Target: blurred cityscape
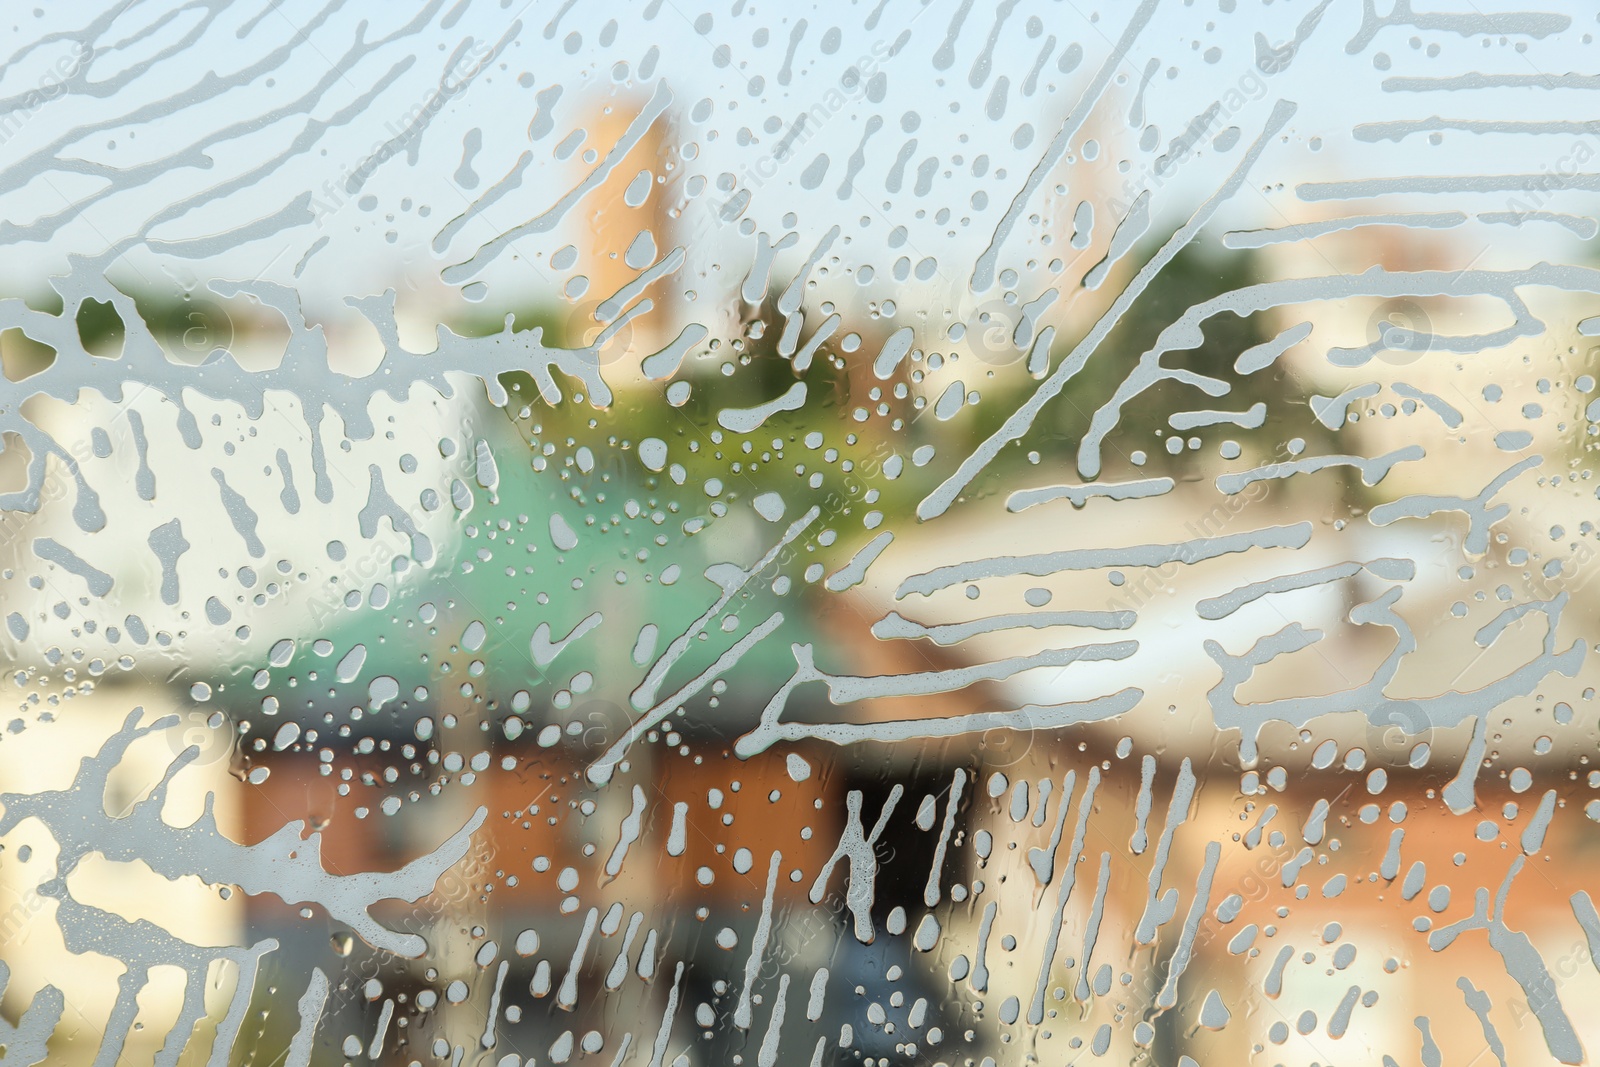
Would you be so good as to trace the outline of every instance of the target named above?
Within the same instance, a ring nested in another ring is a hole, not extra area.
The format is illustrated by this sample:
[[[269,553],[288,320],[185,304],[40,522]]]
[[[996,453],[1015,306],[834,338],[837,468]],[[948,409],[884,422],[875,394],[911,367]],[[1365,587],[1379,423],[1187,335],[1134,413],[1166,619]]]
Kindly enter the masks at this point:
[[[0,459],[0,567],[18,712],[0,747],[0,1016],[14,1028],[61,991],[48,1063],[208,1062],[213,1034],[239,1032],[229,1063],[281,1063],[292,1054],[319,973],[327,982],[308,1062],[821,1064],[839,1062],[1246,1062],[1339,1061],[1471,1061],[1486,1040],[1476,997],[1493,988],[1501,1063],[1537,1062],[1570,1030],[1586,1049],[1600,1041],[1581,1005],[1600,990],[1578,901],[1595,868],[1591,622],[1590,351],[1564,344],[1593,301],[1575,290],[1517,291],[1548,332],[1490,344],[1510,304],[1471,271],[1492,221],[1447,231],[1381,223],[1295,235],[1340,215],[1312,202],[1274,231],[1224,228],[1180,249],[1020,435],[1006,430],[1174,235],[1163,221],[1134,243],[1081,221],[1119,201],[1118,122],[1080,137],[1103,144],[1045,212],[1062,259],[1051,295],[965,306],[965,264],[891,267],[896,296],[837,279],[868,261],[829,247],[828,226],[795,224],[794,241],[732,214],[717,255],[720,288],[675,273],[703,241],[670,191],[638,196],[637,169],[614,168],[564,224],[583,284],[484,294],[396,279],[393,300],[351,301],[368,328],[309,322],[265,284],[183,291],[121,286],[103,301],[17,294],[107,364],[152,340],[172,366],[285,374],[308,336],[327,340],[327,376],[350,380],[448,351],[451,338],[505,349],[576,352],[612,395],[585,398],[582,375],[503,369],[373,389],[370,435],[311,413],[316,381],[240,403],[161,390],[26,396],[68,353],[15,325],[0,333],[0,363],[44,441],[7,433]],[[238,878],[174,877],[156,856],[76,855],[21,799],[79,790],[99,773],[112,822],[153,818],[173,829],[169,860],[209,835],[242,845]],[[262,890],[292,865],[262,848],[284,831],[355,900],[460,838],[462,854],[414,898],[373,897],[388,948],[315,899]],[[1452,295],[1226,301],[1288,278],[1355,279],[1372,270],[1467,275]],[[68,901],[201,945],[197,968],[104,955],[67,920]],[[92,608],[75,555],[84,500],[90,468],[106,530],[128,530],[90,569],[117,578]],[[617,142],[646,98],[621,92],[588,102],[588,143]],[[1000,437],[1002,446],[935,522],[919,512],[966,458]],[[662,175],[677,152],[675,112],[633,149]],[[128,1029],[119,1061],[101,1043],[118,1021]],[[1193,337],[1173,324],[1210,305]]]

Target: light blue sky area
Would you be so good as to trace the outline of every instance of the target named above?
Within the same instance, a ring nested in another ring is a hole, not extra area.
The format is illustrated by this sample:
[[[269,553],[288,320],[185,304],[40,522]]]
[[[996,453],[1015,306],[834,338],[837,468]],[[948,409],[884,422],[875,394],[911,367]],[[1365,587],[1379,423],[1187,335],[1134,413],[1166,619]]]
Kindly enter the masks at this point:
[[[1281,98],[1298,109],[1216,217],[1211,232],[1384,211],[1505,210],[1514,193],[1419,194],[1306,203],[1297,184],[1331,179],[1592,171],[1594,94],[1582,77],[1596,68],[1592,14],[1573,4],[1554,14],[1499,1],[1493,36],[1472,4],[1434,4],[1415,24],[1363,26],[1361,4],[1289,2],[981,5],[944,0],[810,5],[718,4],[711,10],[664,0],[623,5],[440,3],[413,20],[386,5],[234,4],[212,19],[198,6],[136,4],[98,26],[74,4],[19,19],[0,50],[10,58],[0,88],[11,110],[0,129],[0,217],[10,222],[4,287],[27,292],[69,255],[123,248],[113,276],[182,286],[214,277],[262,277],[296,286],[313,312],[334,312],[343,296],[435,281],[499,234],[543,217],[604,157],[615,135],[577,138],[609,100],[630,116],[665,85],[671,94],[658,119],[673,167],[637,148],[617,168],[666,176],[651,193],[683,216],[662,244],[687,243],[700,287],[731,289],[744,275],[755,241],[716,217],[731,196],[749,190],[743,216],[759,231],[800,233],[778,262],[796,268],[834,222],[843,232],[830,251],[844,266],[875,265],[881,291],[906,295],[888,273],[899,256],[936,263],[929,300],[952,302],[1057,133],[1098,77],[1110,83],[1022,206],[997,259],[1028,293],[1052,283],[1051,259],[1071,259],[1072,215],[1082,198],[1101,201],[1097,250],[1114,221],[1103,207],[1150,190],[1154,233],[1175,227],[1238,166]],[[582,203],[459,282],[486,281],[491,305],[549,293],[610,251],[585,238]],[[1535,251],[1572,238],[1560,227],[1498,227],[1497,241]],[[1528,207],[1581,214],[1593,193],[1569,192],[1524,199]],[[1441,90],[1421,81],[1474,74],[1533,82]],[[570,241],[583,253],[570,271],[553,268],[550,255]]]

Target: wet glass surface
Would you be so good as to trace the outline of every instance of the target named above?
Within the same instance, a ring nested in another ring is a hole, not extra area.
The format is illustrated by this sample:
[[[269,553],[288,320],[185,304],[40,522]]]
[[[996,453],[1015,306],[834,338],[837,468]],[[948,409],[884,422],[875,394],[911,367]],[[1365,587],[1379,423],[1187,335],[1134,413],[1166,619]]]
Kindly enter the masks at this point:
[[[1599,284],[1595,13],[1583,4],[1154,0],[1121,4],[883,0],[859,4],[195,2],[15,7],[0,24],[0,686],[0,1063],[546,1065],[1587,1063],[1600,1052],[1596,711]]]

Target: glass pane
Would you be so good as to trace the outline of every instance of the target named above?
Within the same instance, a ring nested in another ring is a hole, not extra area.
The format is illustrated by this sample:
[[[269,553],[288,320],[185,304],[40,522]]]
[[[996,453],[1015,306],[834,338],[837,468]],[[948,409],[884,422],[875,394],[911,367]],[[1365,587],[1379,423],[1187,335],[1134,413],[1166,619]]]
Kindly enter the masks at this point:
[[[1037,0],[771,4],[429,2],[412,5],[261,1],[16,7],[0,35],[0,650],[9,705],[0,734],[0,1043],[4,1064],[545,1065],[1580,1063],[1599,1050],[1597,860],[1595,444],[1599,414],[1594,11],[1578,3],[1148,1],[1090,7]]]

